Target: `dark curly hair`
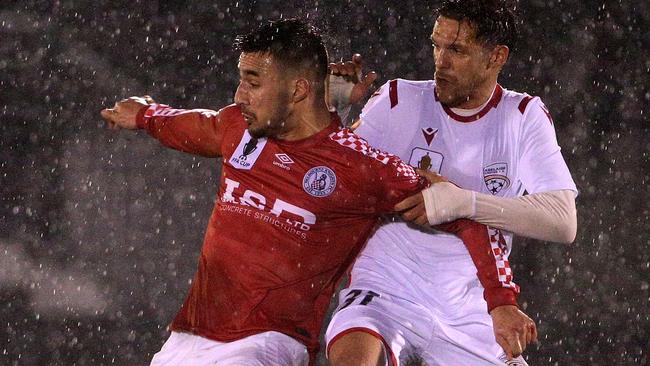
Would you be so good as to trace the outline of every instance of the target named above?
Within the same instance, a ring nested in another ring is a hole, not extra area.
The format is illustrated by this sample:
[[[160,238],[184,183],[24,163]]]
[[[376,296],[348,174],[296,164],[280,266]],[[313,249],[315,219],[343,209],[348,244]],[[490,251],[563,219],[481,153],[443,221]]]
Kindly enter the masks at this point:
[[[441,4],[436,11],[436,16],[442,16],[459,21],[467,21],[475,31],[475,36],[476,40],[489,46],[504,45],[508,47],[511,51],[515,49],[517,44],[518,39],[517,18],[515,12],[516,6],[513,1],[503,0],[443,0]]]
[[[247,34],[237,36],[234,45],[236,50],[243,52],[265,52],[270,54],[277,62],[291,70],[300,70],[313,77],[315,81],[323,82],[327,76],[328,62],[328,54],[320,33],[315,27],[299,19],[281,19],[283,20],[270,21],[262,25],[257,29]]]

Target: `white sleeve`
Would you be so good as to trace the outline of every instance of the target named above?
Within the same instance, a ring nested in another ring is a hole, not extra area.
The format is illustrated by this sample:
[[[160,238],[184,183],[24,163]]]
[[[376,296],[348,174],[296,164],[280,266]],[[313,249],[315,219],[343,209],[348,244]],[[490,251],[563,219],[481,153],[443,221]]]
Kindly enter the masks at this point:
[[[576,209],[574,191],[568,190],[550,191],[512,198],[500,197],[471,191],[460,188],[451,183],[443,182],[434,184],[422,191],[428,221],[432,226],[460,218],[468,218],[491,227],[506,230],[522,236],[548,241],[564,243],[571,243],[575,238],[577,227]]]
[[[574,191],[568,190],[550,191],[513,198],[506,198],[477,193],[475,195],[475,204],[474,213],[469,218],[489,226],[506,230],[523,236],[541,240],[563,243],[570,243],[574,241],[577,229],[577,218]]]
[[[396,127],[390,120],[390,112],[391,108],[389,92],[389,83],[387,82],[373,94],[365,105],[360,115],[360,123],[354,132],[359,136],[366,140],[371,146],[381,150],[390,152],[394,154],[397,150],[396,142],[400,139],[395,137],[397,131],[393,131]]]
[[[529,104],[525,112],[523,120],[521,147],[520,153],[519,172],[520,179],[528,193],[535,193],[559,190],[572,190],[577,197],[578,191],[562,155],[557,141],[552,119],[548,111],[540,99],[536,97]]]

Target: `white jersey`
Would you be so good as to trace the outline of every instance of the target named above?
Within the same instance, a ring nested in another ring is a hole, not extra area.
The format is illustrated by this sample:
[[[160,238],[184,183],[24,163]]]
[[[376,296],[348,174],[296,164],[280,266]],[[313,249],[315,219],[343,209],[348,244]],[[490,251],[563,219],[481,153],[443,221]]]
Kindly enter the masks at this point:
[[[353,330],[366,332],[380,339],[388,353],[391,365],[403,365],[413,355],[418,355],[430,365],[526,365],[522,357],[505,363],[505,354],[495,340],[492,326],[474,264],[462,241],[455,236],[422,229],[401,221],[386,220],[372,236],[354,264],[349,285],[339,296],[339,306],[325,334],[329,349],[340,337]],[[413,166],[438,172],[462,188],[505,197],[555,190],[577,190],[558,147],[550,115],[539,98],[506,90],[497,85],[491,99],[473,116],[460,116],[437,101],[434,81],[410,81],[398,79],[390,81],[371,97],[361,113],[361,124],[356,132],[373,146],[396,155]],[[489,229],[500,280],[504,287],[515,287],[507,260],[511,248],[512,234]]]
[[[373,146],[396,155],[413,166],[438,172],[462,188],[503,197],[521,196],[524,192],[533,193],[555,190],[577,190],[557,143],[551,117],[540,98],[507,90],[498,85],[488,103],[474,116],[459,116],[437,100],[434,81],[412,81],[397,79],[387,83],[372,96],[361,113],[361,124],[356,132]],[[423,262],[421,268],[413,268],[425,278],[440,274],[440,265],[431,266],[427,257],[439,264],[443,258],[470,257],[460,238],[438,232],[433,239],[431,233],[415,229],[403,222],[392,222],[382,226],[372,238],[363,254],[378,258],[386,252],[382,241],[401,242],[402,253],[390,253],[390,258],[411,267],[413,260]],[[503,232],[507,246],[504,250],[506,260],[511,248],[512,234]],[[373,249],[381,252],[374,256]]]

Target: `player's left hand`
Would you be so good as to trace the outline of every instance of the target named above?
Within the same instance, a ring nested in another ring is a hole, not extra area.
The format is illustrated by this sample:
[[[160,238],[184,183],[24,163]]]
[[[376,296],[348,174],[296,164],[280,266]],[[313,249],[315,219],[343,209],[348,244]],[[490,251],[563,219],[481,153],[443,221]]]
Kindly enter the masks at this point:
[[[506,354],[508,361],[522,354],[528,345],[532,342],[537,341],[537,331],[535,323],[515,305],[503,305],[495,308],[489,313],[492,318],[495,337],[497,342],[503,349]]]
[[[402,218],[407,221],[409,221],[421,226],[426,227],[430,226],[426,211],[424,198],[422,192],[420,192],[406,198],[394,206],[396,212],[402,212]],[[446,178],[434,172],[426,170],[416,169],[417,173],[428,180],[432,184],[443,182],[449,182]]]

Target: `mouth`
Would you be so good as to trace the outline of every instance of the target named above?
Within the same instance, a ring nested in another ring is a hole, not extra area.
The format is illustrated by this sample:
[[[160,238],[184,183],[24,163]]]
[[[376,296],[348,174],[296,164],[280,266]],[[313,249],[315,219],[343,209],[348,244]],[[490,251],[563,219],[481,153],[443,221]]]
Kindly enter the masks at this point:
[[[436,82],[436,84],[448,84],[452,83],[452,78],[448,76],[443,74],[435,73],[434,76],[434,78]]]
[[[247,112],[246,112],[242,110],[241,112],[244,119],[249,125],[256,120],[254,114]]]

